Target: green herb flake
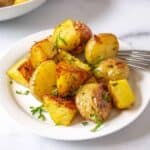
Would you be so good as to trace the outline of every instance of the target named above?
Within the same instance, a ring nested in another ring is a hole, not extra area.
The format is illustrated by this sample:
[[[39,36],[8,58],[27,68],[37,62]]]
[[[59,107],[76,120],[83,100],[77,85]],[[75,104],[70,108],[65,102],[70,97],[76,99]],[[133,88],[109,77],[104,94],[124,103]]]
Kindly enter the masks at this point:
[[[113,65],[109,65],[106,67],[113,68]]]
[[[110,96],[108,92],[104,91],[102,95],[102,97],[105,101],[110,102]]]
[[[59,43],[58,45],[59,41],[60,41],[66,45],[68,45],[66,41],[60,36],[60,31],[57,37],[56,36],[56,41],[54,46],[53,49],[58,49],[59,47]]]
[[[10,79],[9,84],[12,85],[13,83],[12,79],[11,81]]]
[[[84,121],[86,122],[82,122],[83,127],[84,126],[87,126],[88,124],[88,122]]]
[[[117,81],[116,83],[112,83],[112,86],[117,86],[118,85]]]
[[[90,132],[96,132],[97,131],[99,127],[102,127],[100,126],[104,123],[102,121],[98,121],[97,123],[96,121],[96,124],[94,128],[90,130],[92,131]]]
[[[16,94],[21,95],[27,95],[31,92],[29,91],[28,90],[23,92],[24,91],[20,91],[16,90]]]
[[[96,132],[98,129],[103,123],[103,121],[99,119],[97,115],[95,114],[91,114],[90,116],[92,121],[93,119],[94,123],[95,121],[96,123],[95,127],[91,129],[91,132]]]
[[[52,95],[54,96],[58,96],[58,89],[56,88],[54,88],[51,92]]]
[[[60,34],[59,32],[58,38],[61,42],[62,40],[62,44],[63,42],[66,46],[67,44],[67,43],[60,35]]]
[[[37,115],[35,114],[39,115],[36,117],[40,120],[45,121],[46,119],[43,113],[44,112],[46,111],[43,109],[43,105],[40,106],[36,107],[30,106],[30,110],[32,114],[33,115]]]
[[[28,90],[24,92],[24,95],[27,95],[31,92]]]

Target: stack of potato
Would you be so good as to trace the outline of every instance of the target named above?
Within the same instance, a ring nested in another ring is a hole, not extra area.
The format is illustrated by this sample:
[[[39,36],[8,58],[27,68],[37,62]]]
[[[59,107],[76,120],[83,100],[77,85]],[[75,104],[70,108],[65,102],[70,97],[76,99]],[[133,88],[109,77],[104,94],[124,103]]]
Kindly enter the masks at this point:
[[[129,73],[128,65],[123,61],[113,57],[116,57],[119,47],[117,38],[112,34],[105,33],[103,34],[93,35],[88,26],[81,22],[69,19],[67,19],[56,27],[52,35],[45,39],[34,44],[26,57],[22,59],[10,68],[7,73],[10,78],[23,85],[31,89],[32,94],[44,104],[55,123],[62,125],[70,125],[78,110],[83,117],[95,121],[91,118],[91,114],[97,115],[99,119],[105,120],[110,114],[113,102],[117,108],[122,109],[130,107],[134,101],[134,97],[126,79]],[[122,91],[126,88],[126,92]]]

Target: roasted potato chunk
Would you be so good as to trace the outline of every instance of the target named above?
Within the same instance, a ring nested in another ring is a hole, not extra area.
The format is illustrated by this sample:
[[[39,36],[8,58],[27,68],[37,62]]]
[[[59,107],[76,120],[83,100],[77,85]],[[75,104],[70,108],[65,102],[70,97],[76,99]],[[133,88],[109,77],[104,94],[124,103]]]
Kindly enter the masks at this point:
[[[89,72],[91,69],[89,65],[85,63],[84,63],[79,59],[73,56],[67,52],[62,50],[56,55],[55,60],[56,62],[65,61],[66,63],[73,64],[75,66],[85,70]]]
[[[85,57],[88,63],[91,64],[96,64],[103,60],[107,58],[115,57],[117,54],[119,47],[119,43],[116,36],[112,34],[106,33],[101,33],[103,34],[94,35],[87,43],[85,49]]]
[[[28,87],[29,81],[31,77],[34,70],[29,57],[28,56],[20,60],[10,68],[8,69],[7,74],[12,80],[14,80],[19,83],[23,85],[24,86]]]
[[[94,72],[93,70],[95,76],[98,78],[103,78],[108,81],[109,80],[115,80],[124,79],[128,78],[129,72],[129,68],[126,62],[120,59],[116,58],[111,58],[103,61],[99,64],[97,66],[94,70]]]
[[[56,71],[57,84],[55,85],[57,85],[58,93],[59,95],[64,97],[70,95],[72,95],[85,81],[89,78],[89,74],[88,72],[73,65],[68,64],[65,62],[59,62],[61,63],[57,64]]]
[[[135,97],[131,88],[130,87],[130,86],[127,80],[123,79],[125,80],[110,81],[109,84],[109,88],[110,92],[113,97],[113,101],[116,107],[116,108],[121,109],[125,109],[129,108],[133,105],[135,101]]]
[[[93,121],[95,121],[96,120],[92,117],[95,116],[96,116],[98,120],[99,120],[103,121],[107,119],[111,111],[112,106],[111,102],[111,98],[109,93],[107,87],[102,84],[94,83],[90,83],[82,86],[79,90],[76,96],[76,104],[77,108],[79,111],[82,117],[86,118],[84,119],[89,119]]]
[[[34,68],[35,68],[41,64],[43,62],[49,59],[52,59],[57,52],[58,51],[54,48],[53,47],[53,42],[51,37],[48,38],[43,40],[36,43],[32,46],[30,54],[31,56],[31,61]]]
[[[92,34],[90,29],[84,24],[78,21],[70,20],[72,19],[68,19],[64,21],[57,26],[54,31],[53,36],[52,36],[55,43],[55,47],[58,49],[61,49],[72,52],[73,53],[79,53],[83,51],[85,49],[83,48],[86,42],[88,41]]]
[[[73,98],[65,99],[59,97],[49,96],[51,95],[47,96],[49,95],[43,97],[44,106],[46,107],[48,112],[52,119],[55,123],[57,125],[63,125],[67,126],[71,124],[72,121],[76,115],[77,111],[74,100]]]
[[[40,64],[36,69],[33,74],[31,79],[30,80],[29,86],[33,95],[41,101],[42,101],[42,99],[43,95],[50,94],[51,94],[51,92],[56,84],[56,65],[54,61],[50,60],[46,61]]]

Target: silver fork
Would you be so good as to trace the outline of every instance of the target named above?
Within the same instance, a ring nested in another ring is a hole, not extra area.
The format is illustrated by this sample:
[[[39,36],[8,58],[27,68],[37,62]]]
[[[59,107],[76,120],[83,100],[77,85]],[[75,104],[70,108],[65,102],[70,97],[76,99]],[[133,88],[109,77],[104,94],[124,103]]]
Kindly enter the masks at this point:
[[[146,70],[150,71],[150,51],[138,50],[120,50],[118,54],[119,58],[124,59],[126,62],[127,60],[128,65],[135,68]]]

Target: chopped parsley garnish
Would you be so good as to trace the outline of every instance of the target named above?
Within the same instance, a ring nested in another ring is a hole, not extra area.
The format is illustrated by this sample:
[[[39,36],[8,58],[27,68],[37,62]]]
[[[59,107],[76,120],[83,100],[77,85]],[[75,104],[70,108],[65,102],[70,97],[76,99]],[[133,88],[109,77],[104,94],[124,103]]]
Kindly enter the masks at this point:
[[[92,131],[90,132],[96,132],[99,127],[103,124],[102,121],[98,121],[97,123],[96,121],[96,124],[94,128],[90,130]]]
[[[62,40],[62,44],[63,42],[66,46],[67,44],[67,43],[60,35],[60,34],[59,32],[58,38],[61,42]]]
[[[116,83],[112,83],[112,86],[117,86],[118,85],[117,81]]]
[[[44,112],[45,112],[43,108],[43,105],[36,107],[30,106],[30,108],[32,115],[36,115],[37,114],[38,119],[44,121],[46,119],[43,113]]]
[[[102,95],[102,97],[105,101],[110,102],[110,96],[108,92],[104,91]]]
[[[56,88],[54,88],[51,92],[52,95],[54,96],[58,96],[58,89]]]
[[[54,46],[53,49],[56,49],[54,48],[58,49],[60,47],[58,45],[59,41],[60,41],[66,45],[67,45],[67,43],[60,35],[60,31],[57,37],[56,36],[56,41]]]
[[[12,86],[13,82],[12,79],[11,81],[10,79],[9,84],[11,84]]]
[[[31,92],[29,90],[23,91],[25,92],[16,90],[16,94],[23,95],[27,95]]]
[[[86,122],[82,122],[83,127],[84,126],[87,126],[88,124],[88,122],[84,121]]]
[[[99,127],[103,124],[103,121],[99,119],[97,115],[96,114],[91,114],[90,116],[92,121],[93,120],[96,124],[95,126],[92,130],[91,128],[91,132],[96,132]]]
[[[113,68],[113,65],[109,65],[106,67]]]

